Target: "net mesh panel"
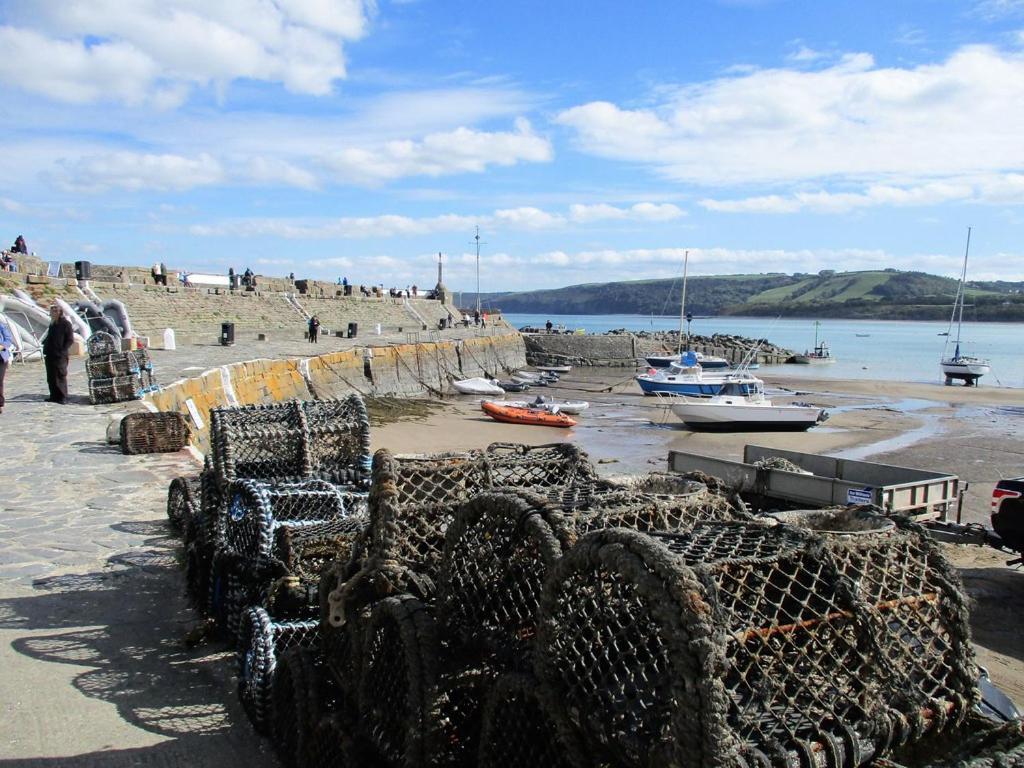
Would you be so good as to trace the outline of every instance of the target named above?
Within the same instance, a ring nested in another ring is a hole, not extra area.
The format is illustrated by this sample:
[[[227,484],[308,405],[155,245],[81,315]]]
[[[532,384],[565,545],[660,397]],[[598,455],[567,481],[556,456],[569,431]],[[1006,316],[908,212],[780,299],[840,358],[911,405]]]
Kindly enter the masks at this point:
[[[382,600],[376,605],[368,621],[362,645],[362,667],[358,698],[359,724],[364,735],[388,764],[413,767],[427,765],[428,757],[434,750],[433,741],[436,736],[437,710],[437,660],[439,644],[436,625],[427,608],[415,598],[403,596]]]
[[[483,706],[479,742],[479,756],[477,764],[481,766],[502,766],[506,768],[535,768],[539,766],[554,768],[571,768],[588,764],[577,740],[558,731],[555,719],[546,708],[544,700],[537,695],[538,682],[529,675],[513,673],[501,676],[491,689]]]
[[[215,469],[222,484],[242,478],[285,481],[316,477],[338,483],[358,483],[364,478],[369,456],[369,424],[365,406],[360,396],[352,395],[341,399],[306,402],[298,400],[280,404],[211,409],[211,445]]]
[[[91,334],[86,343],[88,354],[90,358],[105,358],[120,352],[121,345],[119,340],[109,333],[99,331]]]
[[[535,446],[506,443],[496,443],[489,445],[483,457],[487,474],[486,487],[493,488],[507,487],[531,491],[546,496],[553,502],[564,508],[572,508],[597,482],[597,474],[586,453],[574,445],[563,443]]]
[[[594,496],[585,509],[578,511],[575,520],[576,529],[581,534],[597,529],[620,527],[641,531],[657,531],[676,532],[688,530],[698,523],[718,520],[723,521],[734,520],[741,517],[722,495],[709,491],[705,486],[689,481],[686,493],[672,494],[624,490],[607,491]]]
[[[188,425],[183,415],[177,412],[141,412],[128,414],[121,420],[120,431],[122,450],[125,454],[133,454],[163,452],[172,452],[180,450],[188,443],[189,435]]]
[[[553,701],[563,702],[566,720],[578,725],[609,757],[633,765],[684,759],[705,764],[738,758],[766,765],[811,764],[822,754],[828,765],[854,765],[858,759],[961,719],[972,703],[973,667],[957,589],[948,566],[918,532],[907,530],[867,538],[825,537],[790,527],[737,523],[701,523],[688,534],[645,534],[615,529],[588,534],[555,568],[544,595],[537,669]]]
[[[480,495],[459,507],[447,532],[439,582],[439,608],[446,630],[455,634],[462,643],[496,654],[505,665],[523,664],[535,637],[541,587],[548,570],[573,540],[572,526],[561,513],[547,506],[542,497],[527,493],[489,492]]]

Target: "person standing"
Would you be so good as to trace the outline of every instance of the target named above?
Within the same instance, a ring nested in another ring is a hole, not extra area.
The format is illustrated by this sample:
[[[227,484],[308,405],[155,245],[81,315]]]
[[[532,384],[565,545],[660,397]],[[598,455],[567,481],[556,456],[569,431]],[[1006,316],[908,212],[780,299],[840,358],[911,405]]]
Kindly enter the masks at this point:
[[[308,326],[308,334],[310,343],[318,343],[318,334],[320,323],[317,316],[312,316],[309,321]]]
[[[68,396],[67,379],[67,371],[69,360],[69,351],[74,342],[73,328],[57,303],[50,306],[50,324],[43,345],[43,350],[49,395],[46,401],[65,405]]]
[[[4,391],[4,381],[7,369],[13,358],[14,341],[13,336],[5,321],[0,321],[0,413],[2,413],[5,404]]]

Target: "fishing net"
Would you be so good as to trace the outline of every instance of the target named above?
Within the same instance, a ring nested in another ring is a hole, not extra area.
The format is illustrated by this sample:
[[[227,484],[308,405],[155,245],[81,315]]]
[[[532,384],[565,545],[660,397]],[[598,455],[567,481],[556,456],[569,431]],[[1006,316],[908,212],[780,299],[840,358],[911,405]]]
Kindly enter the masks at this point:
[[[599,530],[584,537],[553,569],[543,593],[536,668],[545,694],[570,727],[577,727],[605,758],[629,765],[749,763],[854,766],[903,742],[961,721],[973,702],[973,671],[961,594],[950,568],[918,531],[902,528],[854,537],[820,535],[786,525],[771,526],[747,523],[699,523],[688,534],[647,534],[621,529]]]
[[[572,524],[559,512],[547,506],[542,497],[522,492],[484,492],[459,507],[447,532],[438,588],[438,609],[446,629],[467,646],[480,648],[497,656],[505,666],[522,663],[535,637],[541,587],[548,570],[573,540]]]
[[[180,412],[139,412],[125,415],[120,424],[120,437],[123,454],[135,454],[179,451],[189,443],[189,426]]]
[[[351,395],[343,399],[306,402],[296,400],[281,404],[212,409],[210,413],[211,448],[215,472],[223,485],[237,479],[252,479],[270,481],[294,481],[310,478],[318,478],[344,484],[357,484],[363,481],[369,460],[369,423],[364,403],[360,395]]]
[[[498,679],[489,692],[482,711],[477,765],[510,768],[581,768],[593,764],[587,758],[581,742],[572,731],[558,730],[558,720],[548,711],[545,699],[537,695],[538,683],[532,676],[518,673],[509,673]]]
[[[271,701],[275,674],[279,660],[289,649],[299,647],[306,648],[316,646],[318,630],[318,621],[275,622],[263,608],[252,607],[243,612],[238,632],[238,686],[239,696],[253,724],[260,730],[266,730],[269,726]]]

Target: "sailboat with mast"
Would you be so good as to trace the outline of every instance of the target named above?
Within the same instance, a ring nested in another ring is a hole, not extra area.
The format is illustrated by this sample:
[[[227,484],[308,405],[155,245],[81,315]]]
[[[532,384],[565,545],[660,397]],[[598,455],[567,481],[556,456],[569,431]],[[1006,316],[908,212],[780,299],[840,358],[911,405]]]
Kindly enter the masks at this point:
[[[675,355],[651,355],[644,358],[650,367],[658,369],[670,367],[674,363],[681,363],[684,355],[683,349],[688,349],[687,354],[692,354],[701,368],[705,370],[718,370],[731,368],[729,361],[721,357],[707,356],[701,353],[689,350],[689,323],[692,319],[692,315],[687,315],[685,309],[686,299],[688,257],[688,249],[684,254],[684,260],[680,311],[679,330],[677,340],[677,349]],[[687,324],[686,340],[684,346],[684,320]]]
[[[961,336],[965,295],[967,265],[972,228],[968,227],[967,239],[961,275],[946,337],[946,342],[940,364],[940,368],[945,378],[945,384],[950,385],[956,380],[963,380],[966,386],[977,385],[978,378],[990,372],[991,368],[988,360],[961,354]],[[954,352],[952,356],[948,355],[949,342],[954,321],[957,327]]]

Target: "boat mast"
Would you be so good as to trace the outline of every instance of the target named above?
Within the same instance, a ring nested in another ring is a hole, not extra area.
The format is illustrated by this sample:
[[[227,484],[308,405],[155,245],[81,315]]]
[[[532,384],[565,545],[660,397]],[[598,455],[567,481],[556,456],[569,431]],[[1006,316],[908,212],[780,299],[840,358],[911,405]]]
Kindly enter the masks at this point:
[[[955,356],[959,357],[959,348],[961,337],[961,331],[963,311],[964,307],[966,272],[971,232],[971,227],[968,227],[967,239],[960,283],[958,290],[959,308],[957,323],[958,324],[956,342],[956,349]],[[957,311],[955,306],[954,311]]]
[[[479,318],[480,315],[481,308],[480,287],[480,242],[479,227],[476,225],[475,243],[476,241],[476,313]]]
[[[677,348],[677,354],[681,356],[683,347],[683,331],[685,316],[685,307],[687,278],[688,256],[688,249],[684,254],[684,267],[681,297],[681,306],[679,328]],[[688,333],[685,347],[689,347]]]

